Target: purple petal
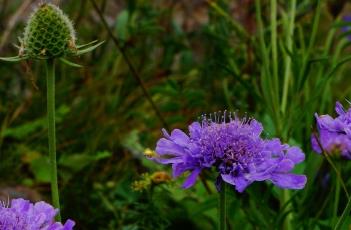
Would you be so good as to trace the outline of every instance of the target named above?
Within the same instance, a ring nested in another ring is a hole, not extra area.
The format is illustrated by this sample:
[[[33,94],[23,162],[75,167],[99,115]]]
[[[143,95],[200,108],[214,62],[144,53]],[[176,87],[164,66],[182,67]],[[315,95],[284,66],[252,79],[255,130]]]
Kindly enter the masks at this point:
[[[304,161],[305,157],[304,153],[302,151],[299,147],[290,147],[287,149],[286,158],[287,158],[291,160],[296,164],[301,162]]]
[[[336,103],[335,109],[336,113],[340,116],[345,114],[345,111],[343,106],[338,100]]]
[[[183,164],[185,163],[176,163],[172,165],[172,172],[173,170],[172,174],[174,175],[171,175],[175,178],[179,176],[185,172],[185,171],[189,170],[189,167],[187,167]]]
[[[199,138],[201,134],[201,130],[202,128],[199,122],[193,122],[189,127],[189,129],[190,137],[194,139],[198,139]]]
[[[187,189],[193,186],[195,183],[199,174],[200,174],[201,170],[202,169],[196,169],[187,177],[182,186],[183,189]]]
[[[183,158],[182,157],[178,157],[166,158],[155,157],[150,159],[153,160],[158,163],[163,164],[168,164],[181,163],[183,162]]]
[[[313,151],[314,151],[318,153],[322,153],[322,151],[320,147],[320,144],[318,143],[316,135],[313,134],[311,137],[311,144]]]
[[[58,213],[58,209],[54,209],[52,206],[45,202],[41,201],[42,202],[37,202],[34,206],[34,211],[37,216],[40,213],[44,213],[46,218],[45,219],[46,222],[49,222],[54,219],[54,218],[57,214]]]
[[[12,208],[20,212],[25,212],[29,211],[32,207],[33,206],[30,202],[30,201],[22,199],[23,198],[19,198],[17,199],[13,199],[11,202],[11,208]]]
[[[166,129],[162,128],[164,129],[161,130],[164,137],[168,139],[170,139],[170,136]]]
[[[307,181],[307,177],[305,175],[285,174],[278,173],[272,175],[270,180],[277,186],[282,188],[285,189],[303,189]]]
[[[316,119],[318,127],[319,130],[326,129],[332,131],[336,131],[337,129],[337,125],[336,121],[330,116],[328,115],[324,115],[318,116],[316,113]]]
[[[172,141],[168,140],[164,138],[161,138],[157,143],[156,150],[157,154],[162,155],[171,155],[180,156],[184,154],[184,148],[178,145]]]
[[[254,135],[256,136],[260,136],[261,132],[262,134],[263,128],[263,127],[261,123],[255,120],[252,120],[250,124],[251,127]]]
[[[182,131],[178,129],[176,129],[172,131],[171,136],[171,140],[175,142],[177,144],[181,146],[187,146],[187,144],[188,144],[190,140],[188,136]]]
[[[291,171],[294,167],[294,162],[292,160],[288,159],[282,159],[284,160],[280,161],[275,170],[275,172],[287,172]]]
[[[283,146],[278,138],[273,138],[273,139],[265,141],[265,150],[271,152],[271,155],[276,156],[283,156]]]
[[[72,220],[68,219],[64,225],[63,228],[63,230],[72,230],[75,225],[75,222]]]
[[[234,185],[236,190],[241,193],[242,192],[246,189],[246,187],[250,185],[253,182],[248,180],[247,179],[243,177],[245,176],[241,176],[233,177],[232,175],[228,174],[223,174],[221,175],[223,180],[224,181],[230,184]]]

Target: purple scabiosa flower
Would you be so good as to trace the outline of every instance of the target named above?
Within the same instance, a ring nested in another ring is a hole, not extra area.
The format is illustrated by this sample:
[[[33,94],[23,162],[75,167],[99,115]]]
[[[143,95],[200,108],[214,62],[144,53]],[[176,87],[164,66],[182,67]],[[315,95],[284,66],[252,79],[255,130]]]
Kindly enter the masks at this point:
[[[151,158],[160,164],[171,164],[173,169],[173,176],[176,177],[188,171],[190,172],[183,185],[183,188],[188,188],[194,185],[198,176],[202,170],[209,169],[214,167],[219,174],[217,181],[220,183],[225,182],[234,186],[238,192],[243,192],[245,188],[255,181],[261,181],[268,180],[279,187],[289,189],[302,189],[306,182],[306,176],[292,174],[291,171],[296,164],[304,161],[304,153],[297,147],[292,147],[281,143],[279,139],[265,140],[260,137],[263,130],[262,124],[254,119],[239,119],[235,114],[233,118],[230,114],[227,122],[224,117],[220,122],[218,119],[211,120],[204,117],[201,122],[194,122],[189,127],[189,135],[178,129],[173,130],[170,135],[163,129],[164,137],[157,142],[156,151],[157,155]]]
[[[322,153],[322,150],[326,151],[328,154],[332,154],[336,153],[348,159],[351,159],[351,109],[345,110],[340,102],[336,102],[335,110],[338,116],[335,119],[328,115],[324,115],[318,116],[318,114],[315,115],[316,119],[317,127],[318,131],[318,135],[312,134],[311,141],[312,149],[318,153]]]
[[[346,38],[351,41],[351,15],[346,15],[342,17],[343,22],[347,24],[349,24],[344,26],[341,29],[343,33],[347,33],[347,34]]]
[[[32,204],[30,201],[22,199],[13,199],[10,204],[0,203],[0,230],[22,230],[26,229],[35,230],[72,230],[75,224],[72,220],[68,220],[63,226],[60,222],[55,222],[54,218],[58,212],[58,210],[53,208],[51,205],[43,201]]]

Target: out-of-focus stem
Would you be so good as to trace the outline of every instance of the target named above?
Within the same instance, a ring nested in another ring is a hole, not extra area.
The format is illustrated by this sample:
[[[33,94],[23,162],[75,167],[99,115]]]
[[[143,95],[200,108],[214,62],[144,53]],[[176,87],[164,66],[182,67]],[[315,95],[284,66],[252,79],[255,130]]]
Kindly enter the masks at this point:
[[[50,164],[51,188],[52,197],[52,201],[55,208],[59,209],[59,213],[56,217],[57,221],[61,221],[60,212],[59,192],[58,189],[57,168],[56,155],[56,145],[55,122],[55,66],[54,59],[50,59],[46,61],[47,88],[47,109],[48,131],[49,154]]]
[[[219,205],[219,230],[226,230],[226,213],[227,209],[226,200],[226,183],[222,181],[220,194]]]
[[[287,101],[288,91],[289,87],[288,89],[291,73],[291,58],[287,53],[285,56],[285,64],[284,81],[283,92],[282,103],[281,108],[283,113],[285,113]],[[289,19],[287,31],[286,44],[288,50],[291,51],[292,49],[292,45],[294,30],[294,25],[296,10],[296,0],[292,0],[291,3],[291,7],[290,5],[291,10],[289,14]]]
[[[333,225],[335,225],[337,220],[337,214],[339,205],[340,193],[341,185],[337,175],[335,173],[335,195],[333,211],[333,220],[332,218]],[[336,166],[339,171],[340,173],[341,171],[341,169],[340,164],[338,161]]]

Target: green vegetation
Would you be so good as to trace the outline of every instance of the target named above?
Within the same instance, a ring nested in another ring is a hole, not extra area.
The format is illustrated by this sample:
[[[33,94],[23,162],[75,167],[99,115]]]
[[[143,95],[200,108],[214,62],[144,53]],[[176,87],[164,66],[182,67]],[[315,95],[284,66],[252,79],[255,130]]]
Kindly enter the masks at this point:
[[[258,0],[232,1],[227,0],[189,1],[106,0],[72,1],[61,0],[60,7],[72,20],[77,36],[77,45],[79,56],[56,62],[56,144],[61,210],[62,218],[76,220],[76,229],[119,229],[124,230],[151,229],[216,229],[218,224],[218,194],[214,184],[215,176],[209,172],[203,174],[194,187],[183,191],[180,187],[184,178],[171,180],[171,169],[148,160],[145,156],[152,155],[157,141],[162,135],[161,128],[187,130],[188,126],[202,115],[227,110],[249,115],[263,123],[266,137],[279,137],[286,143],[301,147],[307,159],[296,168],[296,173],[308,175],[308,182],[303,190],[281,190],[266,182],[252,184],[242,194],[226,187],[227,229],[294,229],[348,229],[351,224],[349,194],[351,190],[351,164],[348,160],[339,161],[314,153],[311,148],[310,137],[316,130],[314,114],[334,114],[335,101],[339,101],[348,109],[351,92],[351,82],[348,76],[351,69],[350,23],[341,18],[351,12],[351,4],[344,1],[320,0],[262,1]],[[14,61],[23,60],[18,63],[0,62],[0,199],[19,195],[34,199],[51,200],[50,179],[46,116],[46,78],[45,61],[27,59],[20,56],[7,60]],[[22,37],[27,18],[31,13],[30,1],[3,0],[0,6],[0,57],[18,55],[18,48],[11,45],[17,43],[17,37]],[[106,41],[101,44],[89,41]]]

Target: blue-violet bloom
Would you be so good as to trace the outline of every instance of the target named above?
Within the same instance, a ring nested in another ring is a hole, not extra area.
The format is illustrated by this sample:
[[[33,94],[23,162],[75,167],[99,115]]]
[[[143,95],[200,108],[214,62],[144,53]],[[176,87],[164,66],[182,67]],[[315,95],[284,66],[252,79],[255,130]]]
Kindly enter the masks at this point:
[[[173,177],[177,177],[188,171],[190,173],[183,184],[183,188],[188,188],[194,185],[201,171],[207,169],[215,168],[219,174],[217,180],[220,183],[225,182],[233,185],[238,192],[243,192],[245,188],[255,181],[270,181],[275,185],[281,188],[288,189],[302,189],[305,185],[307,179],[305,175],[298,175],[291,173],[295,165],[303,161],[305,157],[300,148],[282,144],[278,138],[267,140],[260,137],[263,130],[262,124],[254,119],[240,118],[230,115],[227,122],[224,113],[224,118],[212,120],[204,117],[201,122],[194,122],[189,127],[189,135],[178,129],[173,130],[170,134],[163,130],[164,137],[157,142],[156,151],[157,155],[151,158],[155,161],[162,164],[171,164],[173,171]]]
[[[60,222],[55,222],[55,219],[54,219],[58,212],[58,210],[53,207],[49,204],[45,202],[41,201],[33,204],[30,201],[19,198],[21,199],[13,199],[10,204],[5,204],[4,202],[0,202],[0,230],[72,230],[75,224],[73,220],[68,220],[63,226]]]
[[[345,110],[340,102],[336,102],[335,110],[338,116],[335,119],[328,115],[324,115],[318,116],[318,114],[315,114],[318,132],[318,135],[312,133],[311,141],[312,147],[314,151],[318,153],[322,153],[322,150],[329,154],[337,153],[347,159],[351,159],[351,111],[350,107],[346,112]]]

